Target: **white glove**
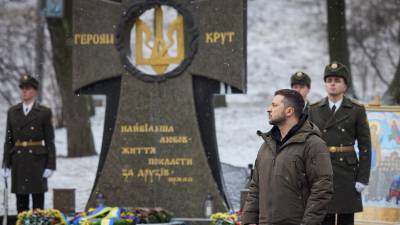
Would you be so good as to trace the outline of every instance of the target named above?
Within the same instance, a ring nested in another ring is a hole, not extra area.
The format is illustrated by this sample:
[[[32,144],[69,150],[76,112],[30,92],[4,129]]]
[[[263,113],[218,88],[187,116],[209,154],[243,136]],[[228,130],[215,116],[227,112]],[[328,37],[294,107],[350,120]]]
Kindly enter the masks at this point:
[[[355,185],[355,189],[356,187],[357,192],[361,193],[366,187],[367,185],[364,184],[359,182],[356,182]]]
[[[1,174],[4,178],[8,178],[11,174],[11,170],[8,168],[2,168],[1,170]]]
[[[49,169],[46,168],[44,171],[42,176],[44,177],[42,178],[48,178],[52,176],[53,172],[53,170]]]

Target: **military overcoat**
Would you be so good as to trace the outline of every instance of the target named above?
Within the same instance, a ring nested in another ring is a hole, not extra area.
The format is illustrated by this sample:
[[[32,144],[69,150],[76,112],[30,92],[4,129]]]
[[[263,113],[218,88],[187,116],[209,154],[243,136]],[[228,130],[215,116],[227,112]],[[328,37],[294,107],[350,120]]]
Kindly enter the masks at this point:
[[[327,97],[316,103],[311,104],[309,112],[309,119],[319,127],[322,133],[322,137],[326,143],[330,152],[333,169],[334,193],[332,200],[329,206],[328,213],[350,213],[362,211],[362,205],[361,194],[356,191],[355,186],[355,182],[360,182],[364,184],[368,184],[370,174],[371,156],[371,146],[370,131],[365,108],[363,105],[349,98],[344,97],[341,106],[332,114]],[[357,157],[356,151],[352,150],[342,152],[340,147],[344,147],[348,149],[355,145],[356,141],[359,149],[359,157]]]
[[[310,104],[311,103],[307,100],[306,99],[305,104],[303,111],[304,114],[307,115],[309,114]]]
[[[53,170],[56,169],[54,136],[54,130],[51,122],[52,114],[50,109],[35,102],[29,113],[25,116],[23,112],[22,102],[8,109],[7,120],[6,139],[4,144],[3,167],[11,168],[12,186],[11,191],[18,194],[37,193],[42,193],[47,191],[47,179],[42,177],[43,173],[46,168]]]

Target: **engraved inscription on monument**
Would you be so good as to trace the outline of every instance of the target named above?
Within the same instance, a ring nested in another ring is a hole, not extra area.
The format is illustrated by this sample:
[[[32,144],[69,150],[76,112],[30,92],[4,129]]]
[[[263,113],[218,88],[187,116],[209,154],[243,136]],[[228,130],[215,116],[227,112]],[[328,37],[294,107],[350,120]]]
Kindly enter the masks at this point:
[[[134,168],[122,168],[121,174],[127,184],[130,180],[128,179],[138,180],[138,182],[153,183],[160,182],[163,180],[174,185],[194,182],[195,178],[191,177],[191,172],[187,168],[191,169],[194,161],[192,157],[184,156],[188,153],[183,152],[181,157],[178,152],[175,157],[171,157],[172,153],[170,153],[166,156],[159,151],[157,153],[157,147],[162,151],[168,151],[175,152],[179,151],[180,147],[174,145],[184,145],[184,149],[190,146],[191,138],[185,135],[174,135],[176,129],[171,125],[163,125],[139,124],[137,123],[133,125],[121,125],[121,135],[132,135],[143,134],[152,135],[160,133],[159,141],[153,144],[156,146],[136,147],[138,146],[121,147],[121,154],[125,157],[131,157],[126,160],[133,161],[137,159],[145,161],[145,167],[141,168],[136,167]]]
[[[199,124],[198,118],[206,118],[197,110],[210,105],[199,105],[199,87],[210,82],[218,83],[223,82],[240,91],[245,92],[246,79],[245,74],[245,15],[246,1],[224,0],[180,1],[144,0],[115,2],[109,1],[86,0],[75,2],[74,7],[73,87],[75,91],[94,89],[93,93],[100,93],[104,90],[114,98],[107,100],[107,104],[118,102],[118,106],[107,110],[115,113],[106,117],[106,121],[112,121],[112,132],[105,138],[108,148],[103,150],[96,179],[88,206],[95,206],[94,194],[99,191],[105,194],[107,205],[125,207],[162,207],[173,212],[178,217],[203,217],[203,202],[210,192],[213,196],[215,210],[224,211],[228,204],[223,187],[217,150],[210,147],[216,140],[205,140],[210,129]],[[119,90],[109,88],[117,81]],[[204,79],[206,83],[199,84],[199,78]]]

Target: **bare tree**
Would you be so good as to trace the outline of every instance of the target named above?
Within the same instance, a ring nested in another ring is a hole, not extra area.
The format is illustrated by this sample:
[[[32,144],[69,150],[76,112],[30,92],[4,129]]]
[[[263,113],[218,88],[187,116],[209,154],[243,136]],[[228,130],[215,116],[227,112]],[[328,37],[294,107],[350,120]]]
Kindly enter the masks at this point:
[[[36,29],[35,46],[35,55],[36,53],[35,62],[35,73],[37,76],[40,83],[44,82],[43,81],[44,75],[44,59],[45,55],[44,51],[45,41],[45,32],[44,25],[45,27],[44,10],[44,0],[37,0],[37,5],[35,11],[36,24],[35,31]],[[38,98],[40,102],[42,99],[42,87],[41,85]]]
[[[35,27],[36,15],[32,13],[35,9],[34,6],[24,5],[24,2],[18,3],[23,7],[8,7],[7,2],[1,2],[0,13],[0,82],[3,86],[0,90],[0,98],[10,106],[19,101],[18,88],[18,83],[19,79],[22,74],[31,74],[37,78],[35,71]],[[47,86],[44,90],[42,102],[52,108],[56,119],[55,122],[60,121],[61,111],[59,96],[58,86],[55,82],[54,72],[51,63],[50,45],[46,44],[42,47],[44,56],[43,63],[44,67],[43,72],[47,74],[47,79],[41,82],[41,86]],[[50,85],[46,84],[50,81]]]
[[[329,49],[330,61],[338,61],[342,63],[348,67],[349,71],[351,71],[350,60],[350,56],[347,38],[346,17],[345,4],[345,0],[327,0],[327,5],[328,27],[328,39]],[[356,97],[352,80],[351,72],[350,72],[348,88],[347,92],[354,97]]]
[[[374,0],[368,1],[357,0],[349,2],[351,20],[349,20],[349,37],[351,49],[354,54],[351,60],[354,66],[355,73],[362,79],[365,86],[362,88],[365,90],[371,88],[373,89],[373,95],[385,92],[383,99],[385,103],[390,104],[399,103],[400,97],[396,90],[398,87],[398,78],[400,59],[399,57],[400,53],[400,1],[396,0]],[[373,84],[371,81],[377,80],[378,84]],[[374,96],[364,96],[365,100]]]
[[[75,96],[72,89],[72,15],[72,7],[73,1],[65,1],[65,16],[62,18],[47,18],[48,28],[50,33],[53,52],[53,61],[57,79],[61,89],[61,94],[63,105],[63,116],[66,128],[67,128],[68,154],[69,157],[76,157],[96,154],[91,129],[89,117],[90,114],[88,104],[89,104],[88,97],[82,96]]]
[[[387,104],[393,104],[400,105],[400,56],[399,58],[397,68],[394,76],[388,88],[383,97],[383,102]]]
[[[35,48],[37,46],[35,41],[36,35],[36,18],[34,5],[23,5],[27,2],[15,3],[11,4],[21,4],[21,7],[7,7],[8,2],[1,2],[0,13],[0,79],[1,85],[0,94],[0,98],[9,105],[13,105],[19,101],[18,88],[19,77],[23,74],[27,73],[39,78],[35,72],[36,53]],[[55,76],[55,68],[57,72],[60,64],[64,64],[64,62],[59,60],[57,50],[54,56],[53,56],[49,33],[45,31],[44,35],[45,41],[42,43],[43,55],[42,69],[47,78],[42,80],[41,85],[44,86],[42,96],[46,105],[50,105],[56,115],[55,125],[59,127],[62,126],[64,121],[67,129],[68,141],[68,156],[74,156],[91,155],[96,154],[90,127],[90,122],[88,114],[81,113],[82,109],[87,111],[86,99],[74,97],[71,88],[63,80],[64,76]],[[53,68],[53,57],[59,61]],[[57,82],[63,82],[61,88],[60,90]],[[60,91],[63,96],[61,103]],[[63,71],[60,75],[66,75]],[[69,80],[71,80],[71,74],[69,74]]]
[[[0,90],[0,96],[10,105],[14,104],[19,101],[18,94],[18,81],[21,74],[32,72],[32,64],[33,54],[31,53],[32,49],[33,37],[31,34],[33,29],[33,25],[30,21],[32,20],[32,15],[27,13],[29,11],[17,9],[7,9],[4,2],[0,12],[0,82],[2,83],[2,87]]]

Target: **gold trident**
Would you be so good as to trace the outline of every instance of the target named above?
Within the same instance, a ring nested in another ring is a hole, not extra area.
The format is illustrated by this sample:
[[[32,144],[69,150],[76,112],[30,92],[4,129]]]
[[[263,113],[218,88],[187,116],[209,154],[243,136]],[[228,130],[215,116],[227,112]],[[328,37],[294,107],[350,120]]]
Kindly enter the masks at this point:
[[[136,41],[135,45],[136,51],[136,65],[150,65],[157,74],[161,74],[164,73],[170,64],[180,64],[184,57],[184,48],[183,25],[183,18],[180,14],[170,25],[167,32],[168,42],[168,46],[164,39],[163,34],[163,14],[161,6],[157,5],[155,8],[155,29],[154,42],[153,46],[150,46],[151,37],[152,33],[149,27],[145,22],[138,18],[135,24],[136,26]],[[171,57],[168,53],[168,51],[174,44],[173,32],[177,33],[177,57]],[[143,53],[143,32],[145,35],[145,44],[148,48],[152,50],[150,58],[144,58]]]

